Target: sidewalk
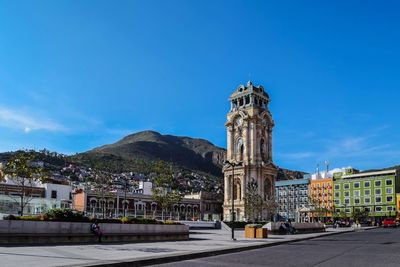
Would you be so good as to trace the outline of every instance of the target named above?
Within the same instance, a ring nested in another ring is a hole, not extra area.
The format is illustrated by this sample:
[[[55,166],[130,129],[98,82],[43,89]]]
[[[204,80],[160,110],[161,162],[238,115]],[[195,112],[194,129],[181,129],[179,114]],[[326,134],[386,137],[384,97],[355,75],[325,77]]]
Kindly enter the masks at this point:
[[[329,229],[324,233],[319,233],[295,235],[286,235],[282,236],[274,235],[270,235],[268,239],[244,239],[244,231],[235,231],[237,241],[230,241],[230,232],[225,230],[201,230],[191,231],[190,237],[190,241],[178,241],[120,244],[64,245],[6,247],[1,247],[0,256],[1,266],[116,266],[135,266],[140,266],[215,255],[245,250],[255,248],[277,245],[284,243],[304,240],[322,236],[354,231],[351,227],[346,229]]]

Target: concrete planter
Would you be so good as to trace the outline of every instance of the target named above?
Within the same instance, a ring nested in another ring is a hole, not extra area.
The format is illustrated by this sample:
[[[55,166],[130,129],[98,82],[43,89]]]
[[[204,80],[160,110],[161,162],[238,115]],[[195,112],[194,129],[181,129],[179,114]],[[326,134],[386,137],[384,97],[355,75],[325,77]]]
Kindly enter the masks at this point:
[[[0,244],[21,243],[55,243],[94,242],[98,239],[91,233],[91,223],[67,222],[26,221],[14,220],[0,220]],[[185,240],[189,238],[189,227],[185,225],[172,225],[150,224],[121,224],[99,223],[103,236],[104,242],[118,242],[141,241],[176,240]]]
[[[257,228],[250,226],[246,225],[245,228],[245,238],[256,238],[256,230]]]
[[[264,228],[257,228],[256,231],[256,238],[261,238],[261,239],[269,237],[268,236],[268,229]]]

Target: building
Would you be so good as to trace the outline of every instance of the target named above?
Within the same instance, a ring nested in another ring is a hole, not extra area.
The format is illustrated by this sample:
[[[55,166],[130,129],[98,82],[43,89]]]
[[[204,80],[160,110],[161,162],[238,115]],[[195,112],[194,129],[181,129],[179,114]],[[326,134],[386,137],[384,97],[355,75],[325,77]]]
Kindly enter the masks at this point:
[[[276,193],[277,210],[278,220],[289,220],[296,222],[306,222],[310,221],[309,215],[310,209],[310,201],[309,203],[310,196],[310,192],[309,188],[310,182],[310,177],[306,176],[308,177],[302,179],[290,180],[278,181],[275,183]]]
[[[337,217],[351,217],[351,214],[356,211],[366,211],[371,218],[380,220],[385,217],[391,217],[396,215],[396,210],[397,206],[396,201],[396,193],[400,192],[400,188],[399,174],[398,170],[388,170],[380,171],[362,172],[352,169],[348,169],[343,173],[335,173],[333,181],[334,189],[333,188],[334,197],[334,210]]]
[[[227,127],[227,163],[223,168],[224,176],[224,203],[223,207],[225,220],[231,220],[233,213],[235,220],[244,221],[246,213],[244,201],[247,183],[253,179],[257,182],[259,193],[264,199],[274,199],[275,192],[274,185],[277,174],[277,167],[273,164],[272,155],[272,131],[274,126],[274,122],[268,107],[270,99],[262,86],[255,86],[249,81],[246,86],[240,85],[230,97],[231,108],[227,116],[226,129]],[[261,217],[266,218],[271,215],[264,211]],[[234,201],[235,208],[232,212],[232,201]]]
[[[102,198],[95,191],[80,189],[76,189],[73,193],[73,209],[80,211],[89,216],[96,217],[116,218],[126,216],[146,218],[182,220],[220,220],[222,216],[222,198],[212,194],[202,192],[197,194],[185,196],[179,203],[175,203],[172,209],[164,214],[153,199],[151,194],[145,194],[133,192],[127,192],[125,200],[125,193],[121,191],[110,192],[106,197]],[[126,210],[123,209],[126,202]]]
[[[16,215],[20,214],[21,205],[20,204],[22,192],[25,192],[24,197],[24,204],[23,215],[35,215],[44,213],[53,208],[69,208],[71,205],[71,186],[61,183],[56,184],[56,181],[49,180],[48,182],[44,183],[39,182],[35,183],[30,183],[24,187],[19,184],[14,183],[12,179],[6,178],[4,182],[0,183],[0,215],[5,215],[12,214]]]
[[[316,179],[311,179],[309,188],[310,202],[310,215],[311,221],[321,220],[323,219],[325,221],[332,218],[333,204],[333,178],[326,175],[326,178],[322,178]]]
[[[397,217],[400,217],[400,193],[398,193],[396,194],[397,208]]]

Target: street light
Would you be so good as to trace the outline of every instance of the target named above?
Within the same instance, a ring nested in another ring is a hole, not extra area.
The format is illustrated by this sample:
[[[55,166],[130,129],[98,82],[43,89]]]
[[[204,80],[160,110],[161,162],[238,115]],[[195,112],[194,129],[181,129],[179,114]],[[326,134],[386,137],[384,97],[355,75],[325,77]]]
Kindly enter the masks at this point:
[[[234,209],[234,169],[236,166],[240,166],[243,164],[240,162],[235,162],[233,161],[231,162],[227,160],[226,159],[225,164],[232,166],[232,179],[231,196],[231,201],[232,207],[231,213],[232,215],[231,220],[232,224],[231,229],[231,237],[234,242],[236,240],[234,236],[234,225],[235,219],[234,214],[235,216]]]

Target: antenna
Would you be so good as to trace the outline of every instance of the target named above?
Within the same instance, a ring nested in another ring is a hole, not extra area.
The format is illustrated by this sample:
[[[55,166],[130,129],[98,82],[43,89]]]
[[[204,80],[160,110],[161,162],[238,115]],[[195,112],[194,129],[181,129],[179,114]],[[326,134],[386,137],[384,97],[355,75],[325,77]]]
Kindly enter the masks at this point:
[[[327,160],[325,161],[326,169],[326,177],[328,175],[329,171],[329,161]]]

